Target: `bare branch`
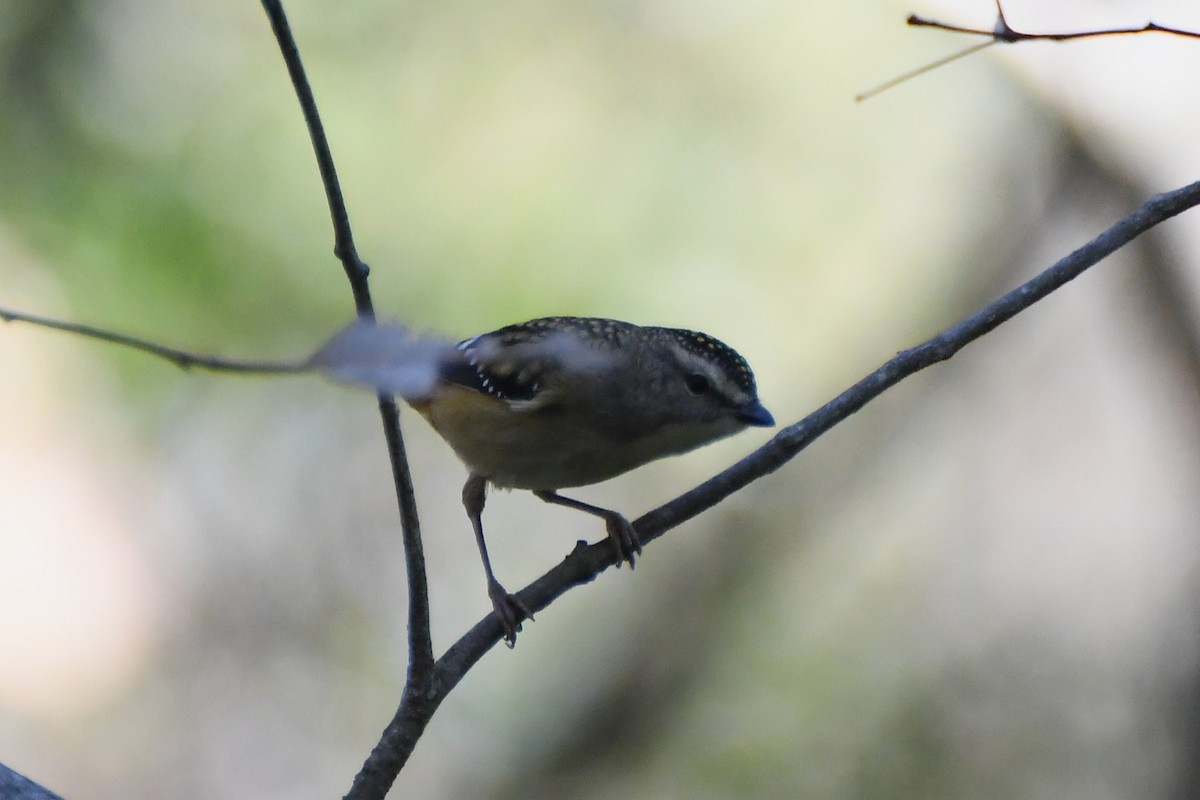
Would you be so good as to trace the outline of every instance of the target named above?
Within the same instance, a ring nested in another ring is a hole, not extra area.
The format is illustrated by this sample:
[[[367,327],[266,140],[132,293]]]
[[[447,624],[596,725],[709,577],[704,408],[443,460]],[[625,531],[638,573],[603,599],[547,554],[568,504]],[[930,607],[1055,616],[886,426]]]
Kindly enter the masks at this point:
[[[1093,37],[1150,33],[1161,33],[1190,38],[1200,38],[1200,32],[1162,25],[1151,21],[1140,27],[1117,28],[1058,33],[1029,33],[1016,30],[1008,23],[1001,1],[996,0],[997,11],[996,22],[990,30],[951,24],[925,18],[913,13],[905,21],[909,26],[930,28],[948,32],[987,37],[987,41],[946,56],[904,73],[856,96],[856,102],[861,102],[907,81],[965,57],[996,43],[1013,43],[1038,40],[1059,42]]]
[[[411,474],[399,425],[399,409],[391,395],[379,394],[377,399],[384,430],[400,513],[409,592],[409,616],[408,621],[410,653],[406,692],[421,694],[431,677],[433,662],[428,591],[419,520]],[[302,111],[314,149],[335,232],[335,254],[342,263],[351,286],[358,316],[374,320],[374,311],[368,284],[369,267],[358,258],[346,207],[331,153],[298,49],[280,0],[261,0],[278,43]]]
[[[0,797],[4,800],[62,800],[61,797],[0,763]]]
[[[1094,239],[1063,258],[1032,279],[921,344],[900,353],[804,419],[784,429],[761,448],[704,483],[633,522],[644,545],[704,511],[743,488],[782,467],[815,440],[900,381],[932,365],[949,359],[958,351],[1057,290],[1147,230],[1200,204],[1200,180],[1177,190],[1158,195]],[[504,636],[494,614],[487,615],[438,659],[430,693],[419,698],[416,704],[403,703],[376,750],[396,747],[395,752],[371,754],[375,764],[399,771],[429,719],[421,711],[431,714],[471,667]],[[562,562],[517,594],[535,614],[573,587],[590,582],[617,560],[607,541],[579,546]],[[383,794],[352,793],[346,797],[382,799]]]
[[[1161,33],[1189,38],[1200,38],[1200,32],[1192,31],[1163,25],[1150,21],[1139,27],[1130,27],[1056,33],[1033,33],[1018,31],[1010,26],[1001,10],[997,17],[997,23],[992,29],[988,30],[954,25],[924,18],[915,14],[909,16],[906,21],[908,25],[915,27],[926,27],[950,32],[987,37],[995,41],[1009,43],[1037,40],[1053,41],[1057,42],[1105,36],[1151,33]]]
[[[905,82],[945,65],[970,55],[996,43],[994,39],[976,44],[914,69],[855,96],[855,102],[861,102]]]
[[[156,343],[151,341],[87,325],[62,321],[12,310],[0,308],[0,320],[7,322],[22,322],[109,342],[141,351],[166,360],[183,369],[198,368],[216,372],[251,374],[279,374],[300,373],[310,369],[305,362],[282,362],[246,361],[196,354]]]
[[[329,145],[318,111],[313,93],[305,72],[299,52],[280,0],[261,0],[270,22],[299,102],[314,150],[335,233],[335,255],[342,263],[350,283],[359,317],[374,318],[374,310],[368,284],[369,267],[361,261],[357,253],[347,210]]]

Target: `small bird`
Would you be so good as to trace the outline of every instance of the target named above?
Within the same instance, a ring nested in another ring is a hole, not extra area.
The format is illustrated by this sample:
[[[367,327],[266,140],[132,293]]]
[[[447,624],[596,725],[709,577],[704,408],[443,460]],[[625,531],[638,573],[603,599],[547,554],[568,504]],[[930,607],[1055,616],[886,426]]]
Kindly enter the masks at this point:
[[[470,471],[461,496],[473,528],[486,576],[488,593],[510,647],[524,618],[533,619],[529,608],[499,583],[490,563],[481,522],[487,486],[529,490],[546,502],[575,509],[603,518],[618,561],[633,564],[642,547],[632,523],[617,512],[559,495],[557,490],[601,482],[661,457],[686,452],[751,426],[773,426],[775,420],[758,399],[755,378],[745,359],[729,346],[706,334],[683,329],[643,326],[604,318],[548,317],[508,326],[470,338],[439,352],[435,377],[423,390],[402,395],[447,442]]]

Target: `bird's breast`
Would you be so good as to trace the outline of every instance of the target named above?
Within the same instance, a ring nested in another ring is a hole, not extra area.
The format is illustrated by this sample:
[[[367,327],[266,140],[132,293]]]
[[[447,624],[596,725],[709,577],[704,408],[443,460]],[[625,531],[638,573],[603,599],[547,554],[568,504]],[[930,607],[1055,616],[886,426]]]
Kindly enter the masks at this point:
[[[472,473],[486,477],[497,487],[536,490],[551,490],[586,485],[606,480],[656,459],[686,451],[733,432],[739,427],[665,426],[639,436],[630,436],[627,430],[616,430],[593,416],[553,407],[525,411],[515,410],[506,402],[462,387],[446,386],[427,404],[414,406],[447,442]]]

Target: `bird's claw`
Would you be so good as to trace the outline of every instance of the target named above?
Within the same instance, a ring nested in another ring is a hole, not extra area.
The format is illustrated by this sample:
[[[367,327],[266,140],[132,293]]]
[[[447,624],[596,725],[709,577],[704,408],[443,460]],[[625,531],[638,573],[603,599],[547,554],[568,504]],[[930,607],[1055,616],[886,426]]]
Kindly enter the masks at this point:
[[[641,542],[631,522],[623,516],[614,512],[605,517],[609,540],[613,545],[617,559],[616,564],[619,568],[622,562],[628,563],[631,569],[635,567],[635,558],[642,553]]]
[[[497,582],[492,582],[487,589],[493,606],[493,610],[497,617],[504,632],[503,640],[510,649],[514,647],[517,633],[521,630],[521,622],[525,619],[533,621],[534,617],[532,612],[527,605],[516,596],[509,593]]]

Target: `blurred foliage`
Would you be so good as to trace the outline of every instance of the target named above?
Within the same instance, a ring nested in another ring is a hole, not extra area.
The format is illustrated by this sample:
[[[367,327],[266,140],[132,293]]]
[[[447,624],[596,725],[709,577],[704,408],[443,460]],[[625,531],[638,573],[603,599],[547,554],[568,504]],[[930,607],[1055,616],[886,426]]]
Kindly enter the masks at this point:
[[[70,299],[89,319],[146,332],[164,331],[180,344],[216,331],[242,337],[267,335],[287,319],[262,300],[277,291],[282,270],[268,267],[277,253],[196,200],[187,169],[98,127],[96,110],[115,111],[103,94],[126,88],[106,86],[105,72],[111,69],[96,24],[103,11],[94,4],[58,3],[12,3],[22,11],[7,32],[3,77],[0,88],[7,111],[0,123],[0,143],[13,157],[4,159],[1,201],[10,223],[51,261]]]
[[[294,19],[334,148],[363,255],[372,264],[381,315],[461,334],[549,312],[595,314],[709,328],[745,347],[756,343],[743,311],[755,307],[763,343],[841,324],[830,317],[845,295],[871,313],[896,313],[904,306],[870,302],[916,285],[911,274],[872,265],[872,239],[914,249],[913,223],[896,220],[894,205],[902,196],[925,195],[921,209],[931,220],[954,199],[932,189],[954,164],[932,158],[967,125],[980,129],[1004,107],[993,99],[974,114],[932,117],[910,112],[890,117],[888,138],[905,149],[886,148],[850,101],[854,77],[828,69],[846,57],[825,32],[845,24],[846,10],[622,4],[570,5],[541,2],[519,6],[370,4],[324,17],[299,7]],[[278,351],[317,341],[350,313],[306,137],[279,62],[252,4],[43,3],[12,0],[14,24],[6,32],[0,137],[5,153],[0,209],[51,263],[78,315],[199,349]],[[874,20],[847,31],[865,53],[873,37],[898,38]]]

